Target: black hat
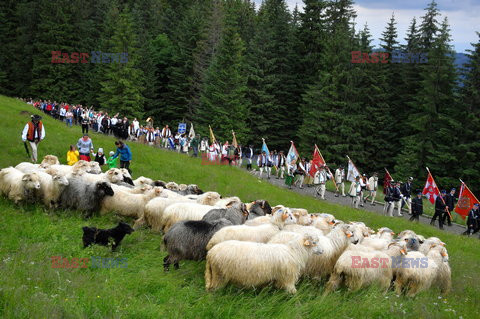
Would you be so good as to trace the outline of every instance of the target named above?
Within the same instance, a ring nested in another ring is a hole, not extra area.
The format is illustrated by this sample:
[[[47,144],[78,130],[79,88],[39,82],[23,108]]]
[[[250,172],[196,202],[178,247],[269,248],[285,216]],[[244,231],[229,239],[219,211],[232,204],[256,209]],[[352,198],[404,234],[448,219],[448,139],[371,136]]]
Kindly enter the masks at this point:
[[[35,114],[33,115],[31,115],[31,119],[37,121],[39,121],[43,118],[39,115]]]
[[[422,195],[422,193],[423,192],[419,191],[418,190],[417,195]]]
[[[441,190],[442,195],[443,194],[446,194],[446,190]]]

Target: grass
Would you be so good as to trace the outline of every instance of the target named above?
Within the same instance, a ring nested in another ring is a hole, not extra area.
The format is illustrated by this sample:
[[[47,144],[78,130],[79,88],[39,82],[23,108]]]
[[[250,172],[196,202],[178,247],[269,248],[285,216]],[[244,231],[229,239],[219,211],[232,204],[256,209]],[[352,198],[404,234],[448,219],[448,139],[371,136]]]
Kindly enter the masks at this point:
[[[30,205],[17,206],[5,199],[0,199],[0,318],[266,318],[418,318],[477,318],[480,301],[480,286],[474,282],[480,275],[478,266],[480,259],[479,241],[475,238],[468,238],[442,232],[432,227],[324,202],[276,187],[254,177],[235,167],[221,166],[201,166],[200,160],[138,144],[130,143],[133,154],[132,169],[135,176],[145,175],[156,179],[173,180],[182,183],[196,183],[204,190],[214,190],[226,195],[237,195],[243,200],[268,199],[272,205],[281,203],[293,207],[303,207],[312,212],[328,212],[345,221],[356,220],[363,221],[373,228],[387,226],[397,232],[404,229],[411,229],[425,236],[438,236],[447,243],[451,260],[453,289],[444,299],[435,288],[410,299],[390,292],[384,295],[374,287],[353,293],[343,289],[322,299],[323,285],[310,280],[302,280],[298,285],[298,292],[294,297],[270,287],[253,290],[229,286],[214,293],[206,293],[204,289],[204,262],[181,261],[180,270],[163,273],[162,262],[165,252],[160,249],[161,236],[146,230],[140,230],[125,238],[117,252],[113,253],[106,247],[95,246],[84,250],[81,246],[82,226],[112,227],[120,218],[110,215],[85,220],[75,211],[49,211],[40,206]],[[19,135],[29,116],[22,111],[32,112],[32,107],[14,99],[0,96],[0,110],[4,120],[0,132],[1,168],[27,160]],[[40,145],[39,156],[56,153],[64,162],[69,144],[74,144],[81,134],[80,127],[68,128],[50,118],[44,118],[47,137]],[[128,258],[128,268],[106,269],[95,268],[55,269],[51,267],[51,256],[86,258],[94,256]],[[113,138],[92,134],[95,147],[103,147],[106,152],[113,149]]]

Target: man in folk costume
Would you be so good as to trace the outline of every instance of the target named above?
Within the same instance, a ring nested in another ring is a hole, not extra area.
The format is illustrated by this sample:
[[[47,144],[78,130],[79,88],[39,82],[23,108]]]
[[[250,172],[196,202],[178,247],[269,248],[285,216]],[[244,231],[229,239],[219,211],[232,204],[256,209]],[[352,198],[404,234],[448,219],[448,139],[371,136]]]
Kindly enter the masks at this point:
[[[240,145],[238,145],[237,149],[236,147],[236,152],[235,156],[236,160],[236,165],[240,167],[242,166],[242,160],[243,162],[242,154],[243,156],[242,151],[242,146]]]
[[[146,121],[147,125],[147,128],[153,128],[153,119],[152,117],[148,117]]]
[[[148,129],[146,136],[146,140],[149,146],[150,144],[150,146],[154,145],[155,139],[155,134],[153,128],[149,128],[151,129]]]
[[[139,122],[135,117],[133,121],[132,120],[134,134],[137,135],[137,131],[138,131],[140,127],[140,123]]]
[[[294,179],[294,175],[297,168],[296,161],[297,160],[292,160],[291,162],[287,164],[287,175],[285,179],[285,184],[289,186],[287,187],[291,190]]]
[[[171,136],[172,135],[171,130],[170,130],[168,125],[166,125],[162,130],[161,135],[164,149],[165,148],[167,148],[168,144],[168,140]]]
[[[438,216],[439,224],[439,228],[443,230],[443,221],[442,217],[444,213],[446,213],[448,208],[445,202],[446,196],[446,190],[442,190],[439,196],[438,195],[435,201],[435,212],[431,220],[430,225],[435,225],[435,222]]]
[[[363,199],[364,191],[366,191],[366,187],[368,180],[366,174],[363,174],[360,179],[361,188],[360,201],[360,206],[363,207],[364,207],[364,201]]]
[[[385,214],[389,214],[390,217],[394,216],[390,213],[393,212],[393,206],[391,210],[390,207],[394,205],[393,201],[393,197],[395,181],[393,180],[390,181],[390,186],[385,187],[385,191],[384,206],[383,213]]]
[[[350,188],[348,193],[352,200],[352,207],[357,208],[360,202],[361,198],[361,189],[360,176],[356,176],[355,181],[351,183]]]
[[[423,214],[423,207],[422,192],[418,190],[417,195],[412,201],[411,205],[412,215],[409,220],[411,221],[415,221],[419,222],[419,216]]]
[[[32,150],[31,159],[33,163],[36,163],[38,158],[38,145],[45,137],[45,129],[43,124],[39,115],[32,115],[30,120],[25,126],[22,133],[22,140],[25,144],[27,140]]]
[[[286,159],[283,151],[280,151],[278,155],[276,164],[277,168],[277,179],[283,179],[284,177],[285,170],[286,164]]]
[[[266,170],[267,172],[267,174],[269,177],[267,167],[268,161],[268,157],[265,151],[261,151],[263,152],[258,156],[257,161],[257,165],[259,168],[260,173],[259,176],[261,179],[264,170]]]
[[[313,182],[313,179],[310,174],[310,170],[312,169],[312,162],[307,158],[305,158],[305,168],[306,174],[304,179],[304,183],[302,183],[308,187],[312,186]]]
[[[393,213],[395,205],[397,205],[397,207],[401,207],[401,199],[400,182],[395,182],[397,183],[392,183],[393,187],[391,194],[392,200],[392,205],[389,206],[389,216],[393,217]],[[400,217],[404,216],[401,214],[401,210],[399,208],[398,212],[398,216]]]
[[[322,164],[316,172],[314,178],[314,184],[318,186],[315,191],[315,196],[320,195],[321,199],[325,200],[325,195],[327,178],[328,178],[326,170],[326,165]]]
[[[254,153],[252,144],[246,149],[245,156],[247,160],[247,170],[251,170],[252,168],[252,162]]]
[[[228,152],[229,144],[227,140],[222,147],[221,152],[221,161],[223,162],[227,162],[228,160]]]
[[[208,154],[209,160],[213,162],[214,161],[216,160],[216,152],[215,143],[213,143],[209,146],[208,150]]]
[[[294,185],[297,186],[302,189],[303,188],[303,184],[304,178],[306,174],[305,163],[305,158],[298,163],[297,169],[295,174],[296,176],[296,181],[295,179]]]
[[[475,203],[469,213],[467,219],[466,226],[467,224],[467,229],[463,234],[469,236],[479,231],[480,229],[480,205],[479,203]]]
[[[406,203],[409,211],[409,214],[412,214],[411,204],[412,202],[411,193],[412,195],[412,187],[413,177],[409,177],[406,183],[403,184],[400,190],[401,190],[402,198],[402,203],[400,208],[399,206],[399,214],[401,211],[401,209]]]
[[[159,128],[160,127],[156,127],[155,131],[154,129],[155,139],[155,145],[160,145],[161,136],[161,132]]]
[[[368,192],[367,196],[364,197],[363,201],[366,203],[369,198],[371,197],[371,202],[369,203],[373,206],[375,206],[374,199],[375,201],[378,184],[378,175],[375,171],[372,176],[369,178],[367,183],[366,186]]]
[[[208,142],[206,138],[203,138],[200,143],[200,152],[203,153],[207,152],[208,146]]]
[[[336,183],[338,187],[336,191],[335,192],[335,197],[338,197],[339,195],[339,190],[341,190],[343,198],[344,197],[346,196],[345,191],[345,174],[344,167],[342,166],[340,166],[336,169],[335,174],[335,183]]]
[[[456,202],[455,194],[456,190],[455,188],[452,188],[449,194],[446,195],[445,201],[448,208],[451,213],[454,210]],[[447,221],[448,225],[448,226],[452,226],[451,221],[450,215],[446,212],[445,211],[442,217],[442,222],[444,225]]]

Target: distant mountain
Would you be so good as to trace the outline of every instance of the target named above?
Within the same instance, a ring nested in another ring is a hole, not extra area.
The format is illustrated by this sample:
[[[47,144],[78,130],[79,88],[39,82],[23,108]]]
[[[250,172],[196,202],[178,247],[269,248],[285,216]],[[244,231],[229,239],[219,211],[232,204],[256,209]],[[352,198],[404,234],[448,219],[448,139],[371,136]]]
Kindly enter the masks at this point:
[[[455,60],[454,62],[457,69],[458,70],[464,66],[462,65],[468,61],[468,56],[466,54],[462,53],[455,53]]]

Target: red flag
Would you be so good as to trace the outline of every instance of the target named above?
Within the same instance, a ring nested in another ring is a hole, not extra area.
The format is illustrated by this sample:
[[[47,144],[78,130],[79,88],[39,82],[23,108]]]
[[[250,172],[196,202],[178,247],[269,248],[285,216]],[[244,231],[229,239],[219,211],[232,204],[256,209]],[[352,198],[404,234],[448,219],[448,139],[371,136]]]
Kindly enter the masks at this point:
[[[457,204],[455,208],[455,212],[457,213],[464,219],[467,217],[474,204],[479,202],[478,200],[468,187],[463,182],[460,189],[459,198]]]
[[[430,172],[429,172],[425,186],[422,193],[431,203],[432,204],[434,204],[436,199],[440,193],[440,192]]]
[[[383,188],[383,193],[386,194],[386,189],[391,186],[391,182],[393,179],[387,169],[385,167],[385,174]]]
[[[313,177],[315,176],[315,174],[319,169],[322,165],[325,165],[325,162],[319,151],[317,147],[315,147],[312,160],[311,162],[311,166],[309,174]]]

